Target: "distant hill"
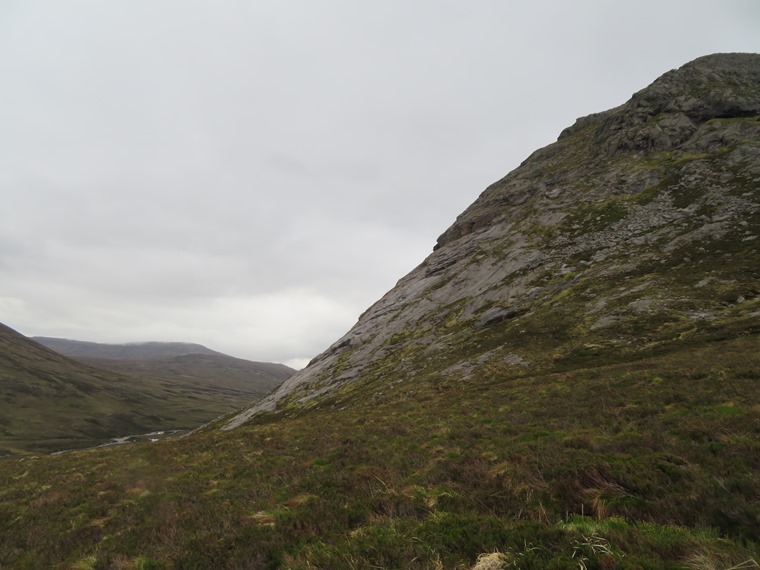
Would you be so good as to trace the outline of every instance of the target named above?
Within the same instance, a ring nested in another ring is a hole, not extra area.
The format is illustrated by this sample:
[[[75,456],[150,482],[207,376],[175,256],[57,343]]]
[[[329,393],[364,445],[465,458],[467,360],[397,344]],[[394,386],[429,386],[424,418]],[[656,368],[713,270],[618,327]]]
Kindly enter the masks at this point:
[[[223,354],[199,344],[176,342],[144,342],[113,344],[108,344],[42,336],[30,337],[35,341],[62,354],[75,358],[80,357],[118,359],[138,359],[163,358],[193,354],[219,355]]]
[[[212,354],[179,356],[173,358],[221,358],[215,366],[210,364],[196,365],[195,375],[142,377],[135,374],[136,370],[112,371],[73,360],[25,337],[7,326],[0,324],[0,455],[30,452],[46,452],[97,445],[116,437],[159,430],[191,429],[213,418],[230,411],[270,390],[292,371],[281,365],[269,365],[259,371],[250,371],[247,381],[243,381],[239,360],[206,350]],[[233,373],[220,374],[221,362],[227,362]]]
[[[175,383],[193,391],[204,393],[212,392],[226,398],[230,405],[230,410],[266,395],[295,373],[293,369],[282,364],[265,362],[255,362],[226,355],[199,344],[172,342],[152,342],[121,344],[106,344],[47,337],[32,337],[35,341],[66,356],[96,367]]]

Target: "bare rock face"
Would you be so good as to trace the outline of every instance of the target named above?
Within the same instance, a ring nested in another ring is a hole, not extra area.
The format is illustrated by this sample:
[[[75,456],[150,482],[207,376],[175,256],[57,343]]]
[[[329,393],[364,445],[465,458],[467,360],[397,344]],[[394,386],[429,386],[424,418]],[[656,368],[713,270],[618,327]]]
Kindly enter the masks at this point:
[[[605,121],[604,128],[597,134],[596,141],[611,154],[637,150],[670,150],[688,141],[703,124],[713,119],[730,119],[756,116],[760,108],[760,94],[757,89],[760,76],[754,56],[747,54],[719,54],[698,59],[677,70],[665,74],[647,88],[635,94],[619,113],[612,113]]]
[[[719,54],[700,58],[665,74],[620,107],[583,118],[562,132],[557,142],[533,153],[520,167],[492,185],[440,236],[432,254],[362,315],[351,330],[272,394],[230,420],[223,429],[233,428],[262,412],[292,413],[313,405],[341,405],[361,386],[362,397],[381,398],[389,391],[403,391],[414,398],[414,384],[454,378],[463,381],[483,367],[499,367],[511,375],[581,365],[587,359],[621,359],[692,336],[715,334],[757,317],[760,273],[760,54]]]

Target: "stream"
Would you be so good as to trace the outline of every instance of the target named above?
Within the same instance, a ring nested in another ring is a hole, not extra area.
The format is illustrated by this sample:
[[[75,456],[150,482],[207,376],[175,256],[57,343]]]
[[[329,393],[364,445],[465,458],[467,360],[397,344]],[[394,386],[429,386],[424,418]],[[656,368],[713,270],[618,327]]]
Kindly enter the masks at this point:
[[[76,451],[80,451],[84,449],[94,449],[121,445],[143,441],[156,442],[169,437],[186,432],[188,430],[163,430],[161,431],[156,431],[143,434],[138,434],[112,438],[110,442],[103,443],[96,446],[86,448],[62,450],[51,453],[51,455],[59,455]]]

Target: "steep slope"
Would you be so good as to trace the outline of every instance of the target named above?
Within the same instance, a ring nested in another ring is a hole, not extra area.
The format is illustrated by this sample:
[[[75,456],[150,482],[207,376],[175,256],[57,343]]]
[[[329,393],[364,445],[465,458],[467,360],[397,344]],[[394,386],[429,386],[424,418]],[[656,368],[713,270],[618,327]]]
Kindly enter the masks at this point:
[[[420,569],[520,569],[701,570],[757,568],[760,555],[760,378],[758,283],[760,55],[720,55],[700,59],[662,77],[620,108],[583,119],[488,190],[442,235],[433,254],[361,317],[355,327],[270,398],[181,439],[0,463],[0,566],[10,568]]]
[[[211,396],[216,400],[227,402],[230,410],[266,395],[296,372],[283,364],[263,362],[257,362],[231,357],[198,344],[186,343],[153,342],[124,344],[105,344],[46,337],[32,337],[35,341],[64,355],[98,368],[127,373],[168,383],[185,392]]]
[[[631,359],[719,337],[758,332],[760,279],[760,118],[760,57],[749,53],[706,56],[662,76],[619,108],[582,118],[561,134],[557,142],[532,154],[520,167],[488,188],[439,239],[434,252],[361,317],[353,328],[272,395],[231,420],[224,429],[236,427],[260,412],[302,409],[363,383],[376,384],[374,399],[410,390],[419,382],[453,378],[466,379],[488,367],[500,366],[512,376]]]
[[[179,382],[175,379],[149,378],[97,368],[67,358],[23,336],[4,325],[0,325],[0,455],[35,451],[52,451],[90,446],[106,442],[113,438],[159,430],[191,429],[221,414],[229,412],[272,386],[268,378],[262,385],[241,389],[237,380],[215,389],[213,377],[200,378],[201,369],[196,370],[196,377]],[[213,372],[213,366],[205,363],[207,373]],[[214,355],[199,355],[204,358]]]
[[[0,402],[2,422],[0,444],[3,453],[31,450],[51,451],[98,444],[116,436],[145,432],[168,427],[179,427],[178,418],[165,415],[166,403],[155,395],[135,378],[89,367],[65,357],[30,340],[4,325],[0,325]]]

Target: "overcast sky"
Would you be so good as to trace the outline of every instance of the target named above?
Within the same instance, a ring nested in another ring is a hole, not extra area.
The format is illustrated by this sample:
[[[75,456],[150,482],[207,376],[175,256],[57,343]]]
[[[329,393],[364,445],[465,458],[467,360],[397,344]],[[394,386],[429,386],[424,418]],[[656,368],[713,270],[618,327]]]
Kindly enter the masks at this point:
[[[537,148],[549,144],[578,117],[617,106],[665,72],[699,56],[720,51],[760,52],[760,1],[749,0],[609,2],[600,1],[289,0],[0,0],[0,321],[24,333],[103,342],[160,340],[198,342],[234,356],[301,366],[348,330],[361,313],[429,254],[437,238],[487,185],[504,176]]]

